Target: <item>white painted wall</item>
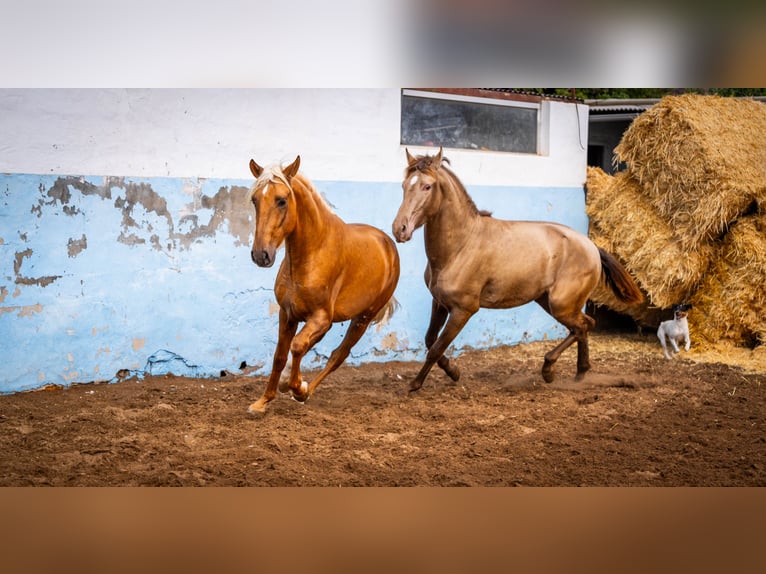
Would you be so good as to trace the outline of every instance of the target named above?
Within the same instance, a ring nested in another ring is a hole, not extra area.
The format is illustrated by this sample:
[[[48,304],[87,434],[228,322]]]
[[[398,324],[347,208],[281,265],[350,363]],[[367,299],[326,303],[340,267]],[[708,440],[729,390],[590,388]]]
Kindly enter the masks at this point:
[[[404,166],[404,150],[399,144],[400,89],[253,89],[240,90],[44,89],[40,90],[0,90],[0,172],[13,173],[152,176],[219,178],[250,178],[247,162],[253,156],[261,165],[302,155],[304,171],[314,179],[377,182],[399,182]],[[454,150],[446,151],[466,185],[577,186],[584,184],[587,143],[587,106],[547,101],[542,105],[543,141],[551,142],[546,156]],[[413,154],[434,150],[412,147]]]
[[[169,372],[205,376],[237,370],[243,360],[267,374],[276,341],[277,316],[272,288],[277,268],[259,269],[250,260],[252,209],[247,200],[247,188],[253,180],[247,165],[251,156],[263,165],[301,155],[303,170],[345,220],[370,223],[388,232],[401,198],[400,180],[405,163],[403,147],[399,145],[400,89],[137,90],[133,89],[23,90],[0,90],[0,393],[46,385],[111,379],[123,368],[136,374]],[[587,107],[546,101],[541,109],[547,153],[541,156],[448,149],[447,155],[479,207],[493,211],[496,217],[560,221],[584,232],[587,228],[583,190],[587,150]],[[402,306],[389,324],[369,330],[347,361],[422,360],[431,299],[421,277],[426,263],[420,231],[410,243],[399,245],[402,273],[396,295]],[[508,311],[480,311],[460,334],[454,346],[484,348],[492,345],[563,336],[564,329],[534,304]],[[320,367],[343,336],[345,325],[334,326],[307,361],[307,368]]]

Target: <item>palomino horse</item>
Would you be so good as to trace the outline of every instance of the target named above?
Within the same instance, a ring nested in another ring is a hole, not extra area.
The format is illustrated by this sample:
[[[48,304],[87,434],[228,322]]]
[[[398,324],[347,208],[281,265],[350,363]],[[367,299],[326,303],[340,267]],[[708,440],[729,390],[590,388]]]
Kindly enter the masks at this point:
[[[478,210],[457,176],[446,167],[441,148],[436,156],[413,156],[406,149],[407,163],[403,185],[403,201],[391,228],[398,243],[408,241],[416,228],[424,225],[425,248],[428,262],[425,272],[425,281],[433,297],[430,323],[424,340],[428,349],[425,362],[410,386],[411,392],[420,388],[435,362],[455,381],[461,373],[443,354],[473,314],[481,308],[511,308],[534,301],[571,332],[559,345],[545,355],[542,373],[545,382],[553,382],[553,366],[563,351],[576,341],[578,345],[577,380],[589,369],[588,332],[596,322],[582,311],[587,300],[600,280],[604,280],[619,299],[628,303],[639,302],[643,297],[637,285],[613,256],[595,246],[586,236],[564,225],[548,222],[508,221],[492,218],[489,213]]]
[[[279,306],[279,334],[270,377],[264,395],[249,407],[249,412],[263,412],[268,402],[275,398],[280,376],[287,362],[288,352],[293,354],[288,384],[279,388],[285,392],[289,389],[296,400],[305,403],[323,379],[340,366],[371,323],[382,319],[393,311],[396,304],[393,295],[400,273],[398,253],[393,241],[379,229],[363,224],[348,224],[334,214],[308,179],[298,172],[300,161],[299,155],[294,162],[285,168],[277,166],[263,168],[251,160],[249,166],[256,180],[252,188],[251,198],[256,213],[255,238],[251,253],[252,260],[260,267],[273,266],[277,249],[285,242],[285,257],[278,272],[274,289]],[[301,358],[327,333],[333,322],[350,321],[348,330],[340,345],[332,352],[324,369],[308,384],[302,380],[300,370]],[[297,327],[300,322],[306,323],[296,335]]]

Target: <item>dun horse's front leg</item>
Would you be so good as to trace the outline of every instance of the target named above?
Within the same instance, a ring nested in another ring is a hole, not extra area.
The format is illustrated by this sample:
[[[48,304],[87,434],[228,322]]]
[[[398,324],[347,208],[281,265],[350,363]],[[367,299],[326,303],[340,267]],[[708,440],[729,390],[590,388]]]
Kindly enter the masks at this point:
[[[295,335],[297,328],[297,322],[289,319],[284,310],[280,310],[279,323],[279,330],[278,341],[273,360],[272,371],[265,391],[261,398],[256,402],[250,405],[247,411],[255,413],[265,412],[266,405],[275,398],[277,388],[281,374],[285,366],[290,348],[291,343]]]
[[[474,312],[464,310],[458,308],[454,308],[449,312],[449,317],[444,328],[439,336],[434,343],[429,349],[424,363],[419,372],[410,384],[410,391],[416,391],[420,389],[426,377],[435,363],[443,357],[445,351],[465,325]]]
[[[432,309],[430,323],[425,338],[426,349],[430,349],[437,339],[439,332],[444,325],[449,314],[449,310],[434,299],[432,301]],[[460,374],[459,368],[451,363],[448,357],[443,355],[438,359],[437,363],[453,381],[459,380]]]

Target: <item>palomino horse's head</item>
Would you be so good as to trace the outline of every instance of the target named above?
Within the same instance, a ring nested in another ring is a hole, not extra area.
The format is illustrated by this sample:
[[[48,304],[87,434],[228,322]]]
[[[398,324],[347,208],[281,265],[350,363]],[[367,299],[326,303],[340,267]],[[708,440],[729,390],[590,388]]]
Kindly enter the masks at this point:
[[[275,260],[276,251],[295,227],[297,219],[297,208],[295,196],[291,184],[292,178],[297,174],[300,164],[300,155],[286,168],[275,166],[264,168],[251,159],[249,165],[256,181],[252,188],[251,199],[255,209],[255,237],[251,253],[252,262],[261,267],[271,267]]]
[[[441,147],[439,151],[435,156],[422,156],[414,157],[405,149],[408,163],[402,185],[403,191],[403,200],[392,226],[392,233],[398,242],[405,242],[411,239],[413,232],[425,223],[428,218],[439,210],[441,195],[438,191],[438,173],[443,161],[449,161],[442,157],[443,151]]]

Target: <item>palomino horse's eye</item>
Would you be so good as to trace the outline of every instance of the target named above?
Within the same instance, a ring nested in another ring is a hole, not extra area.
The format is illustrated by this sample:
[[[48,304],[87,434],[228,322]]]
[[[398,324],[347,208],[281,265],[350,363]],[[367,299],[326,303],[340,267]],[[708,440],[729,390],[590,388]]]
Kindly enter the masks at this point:
[[[286,207],[287,203],[287,200],[284,198],[278,198],[276,201],[276,203],[277,207],[282,208]]]
[[[430,184],[427,184],[423,185],[423,190],[425,191],[429,191],[431,190],[431,186]]]

